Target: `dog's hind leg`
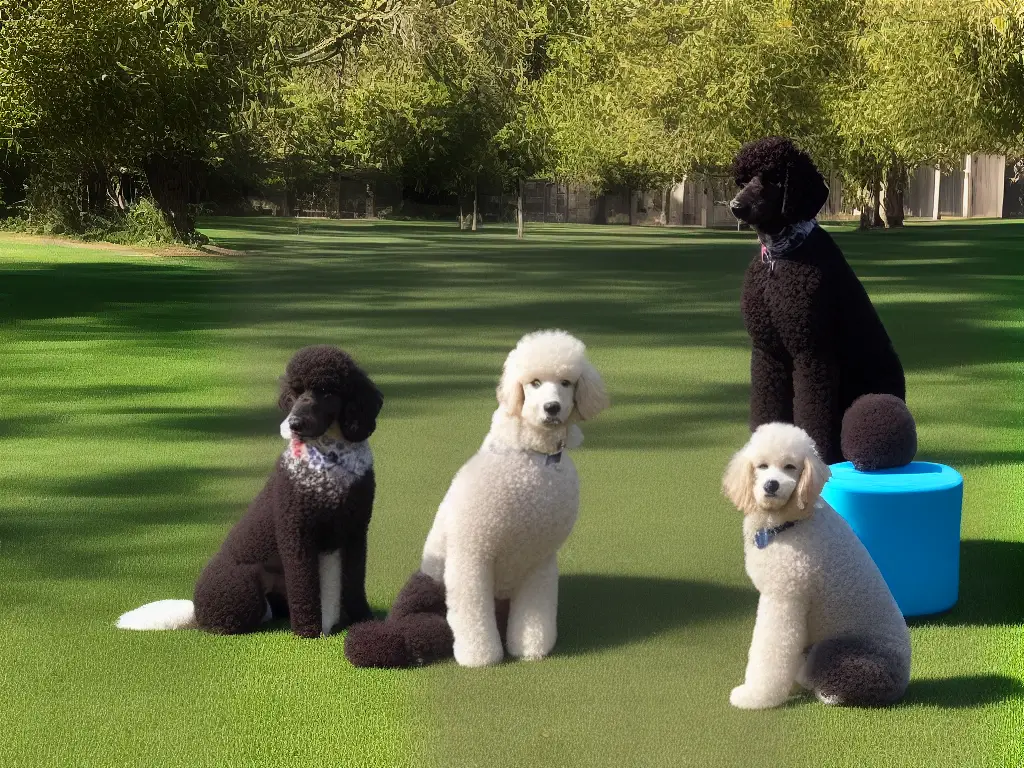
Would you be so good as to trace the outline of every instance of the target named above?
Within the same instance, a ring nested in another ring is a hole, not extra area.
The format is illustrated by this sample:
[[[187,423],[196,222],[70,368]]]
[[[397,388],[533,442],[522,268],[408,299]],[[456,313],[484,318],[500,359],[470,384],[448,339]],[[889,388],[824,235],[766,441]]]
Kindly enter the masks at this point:
[[[894,651],[868,638],[846,636],[827,639],[813,645],[801,674],[801,682],[812,690],[820,701],[827,704],[845,706],[879,706],[894,703],[905,693],[909,680],[909,665]]]
[[[196,585],[194,599],[196,621],[201,629],[218,634],[240,634],[256,630],[268,616],[268,602],[265,596],[258,566],[235,564],[216,556],[204,570]]]

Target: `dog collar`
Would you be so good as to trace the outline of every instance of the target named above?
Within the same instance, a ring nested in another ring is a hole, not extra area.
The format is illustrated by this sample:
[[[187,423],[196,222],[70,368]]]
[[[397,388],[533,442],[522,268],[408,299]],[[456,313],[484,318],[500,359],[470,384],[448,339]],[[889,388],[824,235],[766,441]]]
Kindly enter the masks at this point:
[[[560,463],[565,447],[565,441],[563,439],[558,446],[558,450],[554,453],[548,454],[538,451],[537,453],[545,458],[544,464],[547,466]]]
[[[758,529],[754,535],[753,542],[758,549],[765,549],[776,537],[780,533],[796,525],[796,521],[789,521],[774,527]]]
[[[759,234],[759,238],[761,245],[761,250],[760,254],[761,262],[767,264],[770,272],[774,271],[775,261],[800,246],[817,225],[816,219],[812,219],[796,223],[785,228],[775,235]]]

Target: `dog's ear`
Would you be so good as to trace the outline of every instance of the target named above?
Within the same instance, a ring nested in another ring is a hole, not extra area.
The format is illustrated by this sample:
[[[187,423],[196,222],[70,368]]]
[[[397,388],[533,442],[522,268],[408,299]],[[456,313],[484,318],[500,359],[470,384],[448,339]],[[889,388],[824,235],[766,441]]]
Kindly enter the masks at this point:
[[[576,384],[574,395],[574,401],[580,420],[587,420],[593,418],[610,405],[610,401],[605,389],[603,381],[595,368],[588,362],[584,361],[581,374]]]
[[[797,507],[802,510],[816,501],[831,474],[829,467],[815,453],[811,452],[805,457],[804,464],[796,490]]]
[[[754,473],[753,466],[743,450],[735,453],[730,461],[723,476],[722,487],[723,493],[740,510],[746,512],[752,509],[756,503],[753,493]]]
[[[287,377],[283,376],[279,380],[279,391],[278,406],[281,411],[289,412],[293,406],[296,398],[293,390]]]
[[[784,179],[781,213],[786,220],[794,223],[815,218],[828,199],[829,189],[813,163],[807,162],[806,164],[798,163],[795,167],[787,166]]]
[[[514,353],[510,353],[505,361],[496,391],[497,400],[500,406],[504,408],[507,414],[514,417],[520,417],[525,401],[525,395],[519,379],[519,372],[514,357]]]
[[[343,437],[350,442],[362,442],[369,438],[376,429],[376,419],[383,405],[383,395],[366,374],[361,371],[350,371],[348,378],[348,396],[339,420]]]

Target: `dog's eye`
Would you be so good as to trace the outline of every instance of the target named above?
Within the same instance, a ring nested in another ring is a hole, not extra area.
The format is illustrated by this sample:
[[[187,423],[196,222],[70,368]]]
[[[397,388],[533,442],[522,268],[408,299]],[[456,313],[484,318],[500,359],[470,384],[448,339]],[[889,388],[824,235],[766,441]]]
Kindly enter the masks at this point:
[[[541,383],[539,379],[535,379],[531,382],[531,386],[535,388],[540,387]]]
[[[560,384],[564,387],[570,387],[572,383],[568,380],[562,380]]]
[[[759,465],[758,464],[758,469],[763,470],[764,470],[768,469],[768,465],[767,463],[763,463]]]
[[[796,470],[796,466],[793,464],[786,464],[784,468],[786,470]]]

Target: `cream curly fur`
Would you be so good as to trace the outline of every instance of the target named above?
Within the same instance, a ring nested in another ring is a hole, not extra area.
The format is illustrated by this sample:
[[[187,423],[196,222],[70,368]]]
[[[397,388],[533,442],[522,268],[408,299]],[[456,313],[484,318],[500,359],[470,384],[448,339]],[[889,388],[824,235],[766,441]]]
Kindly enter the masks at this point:
[[[723,478],[723,492],[744,514],[743,532],[746,570],[760,596],[744,683],[731,691],[730,702],[738,708],[755,709],[773,707],[786,702],[795,683],[810,689],[825,703],[885,703],[901,696],[909,680],[911,652],[909,631],[897,605],[874,562],[851,528],[819,495],[831,472],[819,458],[812,440],[804,430],[789,424],[771,423],[758,428],[746,446],[733,457]],[[761,550],[753,543],[756,530],[772,528],[790,521],[797,522]],[[811,651],[825,640],[829,642],[816,657]],[[825,647],[847,649],[845,659]],[[829,668],[827,655],[840,660]]]
[[[583,442],[577,421],[593,418],[610,404],[600,377],[585,356],[585,344],[564,331],[548,330],[525,335],[507,357],[497,391],[498,405],[480,450],[458,471],[438,510],[423,551],[421,571],[446,585],[447,619],[454,636],[454,657],[461,666],[485,666],[501,661],[505,653],[496,623],[495,599],[511,600],[506,638],[508,652],[515,657],[538,659],[547,655],[555,645],[558,583],[557,552],[571,531],[578,514],[579,483],[576,469],[566,450]],[[548,458],[561,452],[560,461]]]

